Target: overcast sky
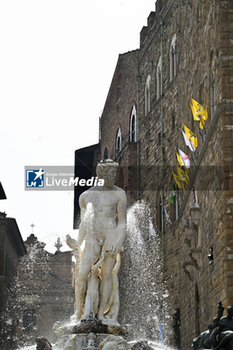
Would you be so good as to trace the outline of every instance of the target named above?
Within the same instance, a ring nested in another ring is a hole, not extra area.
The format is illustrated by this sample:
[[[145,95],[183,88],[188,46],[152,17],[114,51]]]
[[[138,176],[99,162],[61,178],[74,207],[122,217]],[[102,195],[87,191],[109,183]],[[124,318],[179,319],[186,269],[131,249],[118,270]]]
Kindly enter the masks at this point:
[[[119,53],[123,53],[139,47],[139,34],[142,27],[146,24],[149,13],[155,9],[155,0],[82,0],[0,0],[0,159],[0,178],[8,199],[0,201],[0,211],[6,211],[8,216],[16,218],[19,228],[24,239],[31,233],[31,223],[35,224],[34,232],[40,240],[46,242],[48,250],[55,251],[53,245],[58,236],[64,241],[66,234],[77,235],[77,231],[73,231],[73,192],[29,192],[24,190],[24,165],[74,165],[74,150],[98,142],[98,120],[102,112]],[[67,250],[65,243],[62,250]]]

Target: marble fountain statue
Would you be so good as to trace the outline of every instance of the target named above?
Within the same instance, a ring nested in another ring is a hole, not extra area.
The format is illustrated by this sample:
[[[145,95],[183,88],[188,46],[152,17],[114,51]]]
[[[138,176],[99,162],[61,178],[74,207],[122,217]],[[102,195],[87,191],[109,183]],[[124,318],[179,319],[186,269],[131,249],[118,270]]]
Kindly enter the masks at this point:
[[[80,196],[81,222],[79,229],[79,233],[78,240],[74,240],[68,234],[67,239],[67,244],[73,249],[78,249],[85,239],[85,246],[76,278],[75,287],[75,312],[74,319],[79,320],[86,320],[90,317],[96,318],[104,324],[114,326],[119,326],[117,319],[119,307],[119,301],[118,280],[117,276],[120,263],[120,255],[123,245],[126,227],[126,195],[124,191],[118,187],[114,185],[116,178],[118,163],[108,161],[99,163],[97,167],[97,174],[98,178],[104,179],[104,186],[95,186],[86,191]]]
[[[104,186],[95,186],[84,192],[80,197],[79,201],[81,212],[81,222],[79,228],[78,240],[71,238],[68,234],[66,241],[69,247],[73,249],[77,262],[75,281],[75,312],[71,319],[71,324],[65,325],[61,325],[58,321],[54,326],[55,333],[59,336],[59,340],[55,345],[54,349],[71,350],[93,349],[116,350],[116,349],[123,350],[127,348],[127,343],[124,337],[127,335],[127,329],[120,326],[117,320],[119,309],[118,273],[121,259],[120,254],[123,248],[123,244],[126,228],[126,195],[124,191],[115,185],[118,163],[109,160],[98,163],[96,171],[98,178],[104,180]],[[85,246],[81,255],[80,253],[80,247],[85,239]]]

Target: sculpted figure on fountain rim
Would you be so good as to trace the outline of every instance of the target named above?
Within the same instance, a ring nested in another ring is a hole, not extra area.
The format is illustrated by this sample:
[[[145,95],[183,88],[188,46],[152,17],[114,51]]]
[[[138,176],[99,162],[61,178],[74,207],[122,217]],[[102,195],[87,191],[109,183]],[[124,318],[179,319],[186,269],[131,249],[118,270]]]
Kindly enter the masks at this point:
[[[118,273],[120,265],[120,252],[122,251],[126,227],[126,195],[124,191],[115,185],[118,167],[118,163],[111,160],[108,160],[98,163],[96,171],[98,178],[105,180],[103,186],[94,186],[80,195],[79,202],[81,213],[81,222],[79,228],[79,233],[78,240],[74,240],[68,234],[67,239],[67,244],[77,252],[85,239],[85,246],[81,258],[80,264],[75,281],[75,319],[79,320],[94,317],[106,324],[118,325],[117,319],[119,308]]]

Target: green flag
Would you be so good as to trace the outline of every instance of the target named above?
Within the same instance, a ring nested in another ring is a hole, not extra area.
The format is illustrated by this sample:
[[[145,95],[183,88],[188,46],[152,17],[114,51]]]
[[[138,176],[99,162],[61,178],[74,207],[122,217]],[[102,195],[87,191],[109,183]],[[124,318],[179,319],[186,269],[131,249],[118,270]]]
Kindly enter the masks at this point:
[[[175,199],[176,193],[175,188],[174,190],[173,184],[170,185],[170,189],[169,200],[171,204],[173,204]]]

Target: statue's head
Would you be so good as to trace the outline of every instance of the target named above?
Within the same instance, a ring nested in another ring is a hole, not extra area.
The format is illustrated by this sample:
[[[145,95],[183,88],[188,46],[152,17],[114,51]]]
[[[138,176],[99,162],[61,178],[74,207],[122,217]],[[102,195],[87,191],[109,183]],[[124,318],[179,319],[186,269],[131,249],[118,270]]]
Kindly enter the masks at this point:
[[[96,169],[97,177],[104,180],[104,186],[110,187],[114,185],[116,182],[117,172],[119,165],[118,163],[110,159],[106,159],[108,160],[100,161],[98,164]]]
[[[233,317],[233,304],[229,306],[227,308],[228,317]]]

